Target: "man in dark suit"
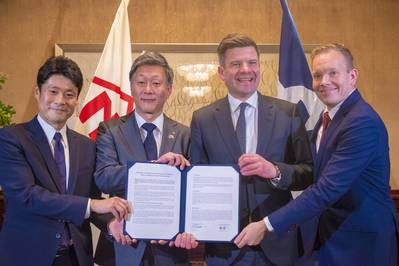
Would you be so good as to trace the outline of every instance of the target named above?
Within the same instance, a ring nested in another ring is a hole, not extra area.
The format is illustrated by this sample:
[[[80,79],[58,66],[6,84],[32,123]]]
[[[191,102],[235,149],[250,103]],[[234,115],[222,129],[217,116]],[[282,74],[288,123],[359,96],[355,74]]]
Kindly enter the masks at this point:
[[[188,155],[189,143],[189,128],[167,117],[163,112],[163,107],[172,90],[173,72],[166,60],[161,54],[154,52],[144,52],[134,61],[129,75],[132,95],[135,103],[135,111],[123,117],[105,122],[100,124],[96,143],[97,147],[97,162],[95,175],[96,183],[103,192],[113,195],[124,195],[127,176],[127,161],[152,161],[163,162],[183,168],[190,163],[184,158]],[[109,224],[111,232],[116,240],[115,247],[116,265],[188,265],[188,256],[186,250],[168,245],[153,244],[143,241],[133,241],[122,233],[122,225],[114,221]],[[153,142],[153,153],[148,145]]]
[[[397,265],[397,244],[398,224],[395,207],[391,198],[389,185],[390,167],[388,137],[384,123],[371,106],[364,101],[355,85],[359,72],[353,67],[353,57],[348,49],[338,44],[330,44],[315,49],[312,54],[313,89],[326,107],[314,129],[311,137],[313,153],[317,153],[315,158],[315,184],[306,190],[293,202],[271,214],[262,221],[248,225],[236,239],[238,246],[257,244],[270,231],[280,234],[286,231],[294,224],[299,224],[315,216],[319,216],[317,235],[312,249],[319,249],[319,265],[377,265],[386,266]]]
[[[91,232],[89,221],[93,221],[99,226],[105,226],[101,219],[88,219],[90,214],[111,212],[120,220],[128,215],[129,205],[125,200],[118,198],[98,200],[100,192],[95,186],[93,176],[95,164],[95,145],[90,139],[71,130],[66,125],[67,119],[73,114],[82,85],[82,74],[75,62],[62,56],[49,58],[38,72],[35,94],[39,111],[38,115],[29,122],[0,129],[0,184],[5,194],[6,210],[4,225],[0,233],[0,265],[93,265]]]
[[[259,53],[256,43],[249,37],[238,34],[230,34],[221,41],[218,48],[219,64],[219,76],[226,84],[228,91],[228,96],[194,112],[191,125],[191,150],[190,155],[191,163],[218,164],[238,164],[241,173],[240,190],[240,224],[242,228],[252,221],[258,221],[266,215],[290,202],[292,198],[290,190],[300,190],[312,183],[312,157],[304,125],[294,104],[260,94],[257,90],[260,80],[260,68]],[[298,230],[294,225],[286,234],[263,240],[260,245],[240,250],[234,244],[212,243],[206,244],[206,256],[208,265],[289,265],[294,263],[298,256]]]

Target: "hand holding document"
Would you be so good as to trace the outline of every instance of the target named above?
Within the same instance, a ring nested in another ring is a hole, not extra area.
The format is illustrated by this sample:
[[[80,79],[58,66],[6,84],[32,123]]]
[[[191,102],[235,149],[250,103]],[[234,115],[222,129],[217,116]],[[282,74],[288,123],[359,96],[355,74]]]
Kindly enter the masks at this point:
[[[128,177],[126,193],[127,200],[133,203],[135,207],[132,217],[125,222],[125,230],[132,238],[141,239],[160,239],[171,240],[180,232],[185,232],[194,235],[198,241],[232,241],[238,232],[239,226],[238,212],[239,192],[239,173],[231,166],[211,166],[201,165],[189,167],[182,171],[173,166],[163,164],[135,162],[128,170]]]

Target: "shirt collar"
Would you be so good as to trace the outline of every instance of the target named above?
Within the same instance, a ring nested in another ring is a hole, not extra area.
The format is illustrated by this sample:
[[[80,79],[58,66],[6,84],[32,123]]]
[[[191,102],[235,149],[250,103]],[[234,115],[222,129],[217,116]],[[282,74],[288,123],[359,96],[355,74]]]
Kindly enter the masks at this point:
[[[231,111],[233,114],[239,107],[239,106],[242,102],[246,102],[248,104],[252,107],[256,109],[258,104],[258,93],[257,91],[251,95],[247,100],[243,101],[240,100],[234,97],[229,93],[228,94],[228,99]]]
[[[325,109],[323,113],[327,112],[328,110],[328,114],[330,118],[330,120],[332,120],[340,108],[343,103],[356,89],[355,87],[348,95],[348,96],[339,103],[329,110],[328,109],[326,106]]]
[[[158,131],[162,133],[163,126],[164,122],[164,115],[162,112],[156,119],[151,122],[153,124],[156,126]],[[138,112],[134,112],[135,117],[139,128],[141,128],[144,123],[148,123],[143,117],[138,114]]]
[[[56,132],[60,132],[61,133],[64,144],[65,145],[67,145],[67,128],[66,124],[58,131],[49,124],[38,114],[37,117],[38,121],[44,132],[46,136],[49,143],[51,144],[53,140],[54,136]]]

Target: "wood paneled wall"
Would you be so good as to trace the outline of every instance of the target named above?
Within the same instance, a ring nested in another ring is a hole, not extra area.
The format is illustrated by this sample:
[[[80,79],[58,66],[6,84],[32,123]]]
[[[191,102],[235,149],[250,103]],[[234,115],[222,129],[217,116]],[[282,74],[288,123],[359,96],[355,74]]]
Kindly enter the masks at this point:
[[[363,95],[381,115],[387,126],[390,136],[392,174],[391,183],[393,188],[399,188],[399,91],[397,85],[399,81],[399,0],[338,0],[334,1],[324,0],[288,0],[294,18],[303,43],[310,44],[317,44],[329,42],[338,42],[346,44],[353,52],[356,64],[360,71],[359,87]],[[30,119],[36,111],[33,89],[38,67],[53,53],[54,43],[104,43],[120,0],[59,0],[55,1],[39,0],[0,0],[0,72],[8,73],[9,77],[4,89],[0,91],[1,100],[16,107],[17,113],[13,122],[20,122]],[[132,41],[147,43],[167,42],[200,43],[208,42],[217,43],[229,32],[240,32],[250,35],[259,43],[279,43],[281,18],[280,1],[271,0],[130,0],[129,11]]]

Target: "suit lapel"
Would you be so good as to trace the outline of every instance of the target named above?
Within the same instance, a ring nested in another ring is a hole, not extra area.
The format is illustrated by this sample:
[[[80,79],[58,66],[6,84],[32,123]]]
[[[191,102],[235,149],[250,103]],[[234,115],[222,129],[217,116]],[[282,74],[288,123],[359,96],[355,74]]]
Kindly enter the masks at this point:
[[[177,126],[177,122],[173,121],[170,119],[165,115],[164,116],[164,122],[163,129],[162,140],[160,148],[160,153],[158,156],[162,155],[168,152],[173,150],[173,147],[176,141],[177,134],[175,128]]]
[[[230,108],[227,97],[223,98],[216,107],[214,113],[215,120],[220,133],[225,144],[235,160],[237,161],[241,154],[241,149],[238,142],[233,125]]]
[[[44,164],[47,168],[50,174],[51,179],[59,193],[62,193],[62,187],[59,183],[59,178],[57,178],[58,174],[58,170],[51,151],[47,138],[36,117],[28,124],[28,129],[33,142],[37,147],[42,157]]]
[[[73,194],[76,185],[79,165],[79,152],[80,146],[77,141],[76,137],[68,128],[67,130],[68,145],[69,155],[69,172],[68,183],[67,194]]]
[[[323,133],[323,137],[320,143],[319,149],[317,153],[315,165],[316,165],[315,174],[317,174],[316,179],[320,175],[318,174],[321,169],[322,164],[324,157],[328,155],[325,154],[325,150],[329,143],[334,139],[337,132],[340,124],[344,119],[346,115],[357,101],[361,99],[360,93],[356,89],[342,104],[327,128],[327,130]],[[318,124],[318,128],[320,128],[320,118]],[[315,133],[317,137],[317,134],[318,129]],[[313,142],[316,143],[316,141]]]
[[[275,113],[274,106],[267,103],[267,99],[262,95],[258,93],[258,134],[256,154],[266,154],[267,148],[270,142],[271,136],[275,122]]]
[[[132,112],[128,119],[127,118],[126,122],[121,125],[120,125],[119,129],[120,141],[129,149],[131,154],[133,155],[132,158],[137,158],[137,161],[146,161],[146,155],[141,137],[140,131],[138,127],[137,122],[135,118],[134,112]]]

